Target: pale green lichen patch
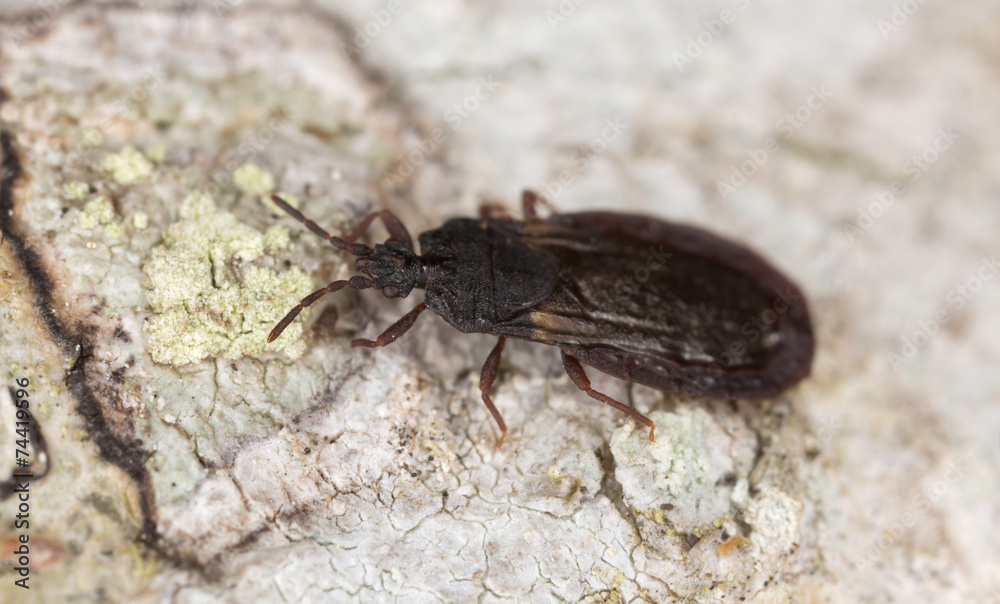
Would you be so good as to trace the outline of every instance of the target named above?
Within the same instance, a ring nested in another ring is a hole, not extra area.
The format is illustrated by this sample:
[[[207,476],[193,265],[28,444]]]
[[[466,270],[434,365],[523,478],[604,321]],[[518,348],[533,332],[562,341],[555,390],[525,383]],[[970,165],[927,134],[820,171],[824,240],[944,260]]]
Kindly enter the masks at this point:
[[[267,251],[271,253],[287,249],[290,244],[290,235],[289,231],[286,227],[279,225],[275,225],[268,228],[264,234],[264,246]]]
[[[125,235],[125,229],[122,223],[117,221],[113,221],[106,225],[105,232],[108,236],[113,237],[121,237]]]
[[[63,185],[63,193],[66,198],[70,200],[81,200],[89,193],[89,186],[87,183],[79,181],[72,181]]]
[[[165,157],[165,147],[162,145],[155,145],[146,150],[146,156],[153,162],[158,164],[162,163]]]
[[[262,169],[251,161],[238,167],[233,174],[233,182],[239,190],[248,195],[255,196],[262,196],[270,194],[274,190],[275,182],[274,176],[270,173]]]
[[[661,413],[656,418],[656,439],[653,443],[641,438],[629,438],[630,434],[624,431],[616,432],[612,439],[612,447],[621,464],[647,466],[655,471],[659,488],[672,493],[682,492],[688,483],[704,481],[713,468],[705,440],[705,432],[712,420],[704,411],[681,407],[677,413]]]
[[[303,351],[301,319],[290,325],[279,339],[270,344],[265,343],[268,333],[281,317],[312,289],[312,280],[298,267],[282,273],[252,264],[281,236],[276,234],[266,235],[241,222],[232,214],[217,210],[211,197],[194,193],[182,203],[180,221],[170,226],[164,234],[164,243],[152,250],[151,258],[143,268],[150,280],[149,299],[155,314],[146,324],[149,351],[156,362],[183,365],[218,355],[233,358],[269,351],[281,351],[294,357]]]
[[[719,486],[720,479],[734,468],[728,453],[731,440],[703,409],[680,407],[677,413],[654,413],[650,416],[656,425],[656,441],[649,443],[645,430],[619,429],[612,436],[611,449],[616,461],[616,478],[622,486],[626,503],[640,513],[644,513],[655,523],[683,533],[692,533],[725,517],[729,510],[728,490]]]
[[[788,551],[800,538],[798,527],[804,507],[802,503],[776,487],[768,485],[750,503],[745,514],[745,520],[754,528],[750,540],[760,546],[773,548],[780,551]]]
[[[146,212],[139,211],[133,214],[132,219],[133,226],[137,229],[141,230],[147,228],[149,222],[149,218]]]
[[[77,217],[77,223],[84,228],[92,229],[100,225],[110,225],[114,220],[114,209],[109,200],[102,196],[87,203]]]
[[[108,172],[114,181],[123,185],[132,184],[147,177],[152,173],[153,165],[142,153],[130,146],[126,146],[117,153],[111,154],[103,158],[100,163],[101,168]]]

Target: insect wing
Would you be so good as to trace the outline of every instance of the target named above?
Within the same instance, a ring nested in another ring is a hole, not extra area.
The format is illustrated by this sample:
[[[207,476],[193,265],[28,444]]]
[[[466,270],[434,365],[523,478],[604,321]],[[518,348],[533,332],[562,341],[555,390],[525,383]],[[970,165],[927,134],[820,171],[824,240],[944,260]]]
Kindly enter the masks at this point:
[[[758,255],[745,247],[697,228],[661,221],[649,217],[603,212],[558,215],[524,224],[524,243],[542,255],[558,273],[558,284],[547,299],[496,330],[499,335],[510,335],[556,344],[585,363],[617,377],[664,390],[718,397],[762,398],[775,395],[808,375],[815,345],[807,306],[801,290]]]

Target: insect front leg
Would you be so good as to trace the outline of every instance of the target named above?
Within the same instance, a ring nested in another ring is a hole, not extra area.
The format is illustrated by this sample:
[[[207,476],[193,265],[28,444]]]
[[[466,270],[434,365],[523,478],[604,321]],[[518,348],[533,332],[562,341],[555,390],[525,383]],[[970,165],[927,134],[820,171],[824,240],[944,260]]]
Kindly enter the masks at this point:
[[[634,409],[599,392],[592,389],[591,384],[579,360],[564,351],[561,352],[565,370],[576,386],[593,398],[602,402],[629,415],[638,421],[648,426],[650,430],[649,437],[650,442],[654,441],[654,435],[655,425],[651,420]]]
[[[555,206],[546,199],[538,195],[533,191],[525,189],[522,193],[522,212],[525,221],[533,221],[538,219],[538,214],[537,210],[538,206],[544,206],[553,214],[557,214]]]
[[[335,292],[346,287],[350,287],[354,289],[367,289],[373,287],[374,283],[371,280],[361,276],[355,276],[347,280],[335,281],[305,297],[290,311],[286,315],[272,330],[267,339],[268,343],[272,342],[279,337],[287,327],[299,314],[303,310],[311,305],[326,294]]]
[[[418,315],[426,309],[426,305],[421,303],[401,318],[378,336],[376,340],[358,339],[351,340],[351,345],[356,347],[359,346],[372,348],[385,346],[393,342],[406,332],[413,326]]]
[[[391,239],[406,243],[412,251],[413,245],[412,238],[406,228],[398,218],[391,212],[387,210],[382,211],[375,212],[366,217],[354,232],[343,239],[349,244],[353,244],[367,229],[373,221],[377,218],[382,220],[383,224],[389,233]]]
[[[501,431],[501,436],[497,444],[497,448],[500,449],[506,436],[507,428],[505,423],[501,415],[493,403],[488,393],[497,375],[502,352],[505,342],[505,337],[499,337],[498,341],[485,362],[482,369],[480,387],[483,401],[497,423]]]

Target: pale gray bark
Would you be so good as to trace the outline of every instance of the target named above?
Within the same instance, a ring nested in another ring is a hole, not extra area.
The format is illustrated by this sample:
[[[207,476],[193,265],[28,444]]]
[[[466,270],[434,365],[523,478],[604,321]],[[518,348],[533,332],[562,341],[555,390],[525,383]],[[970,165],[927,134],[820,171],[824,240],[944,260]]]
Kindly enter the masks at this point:
[[[3,601],[217,602],[718,601],[1000,601],[998,467],[1000,396],[997,264],[998,40],[991,3],[626,3],[341,3],[222,2],[210,3],[9,3],[0,8],[0,126],[25,175],[3,175],[16,189],[0,255],[0,369],[5,383],[29,376],[32,409],[47,439],[51,472],[32,486],[32,590],[17,589],[10,558],[0,568]],[[497,452],[497,429],[479,399],[478,377],[493,340],[459,334],[428,312],[394,345],[372,351],[349,348],[350,337],[373,337],[421,299],[388,302],[375,292],[339,293],[320,304],[305,323],[303,355],[259,351],[259,313],[288,304],[265,281],[298,266],[315,287],[350,274],[347,258],[260,202],[264,177],[234,171],[247,161],[261,167],[319,223],[339,233],[373,207],[393,209],[416,234],[490,199],[515,204],[525,186],[546,193],[562,211],[597,206],[692,222],[752,244],[796,280],[810,298],[819,345],[812,378],[773,402],[725,404],[685,400],[588,372],[599,390],[631,402],[658,423],[658,441],[574,388],[552,348],[509,341],[493,396],[512,431]],[[156,296],[172,295],[184,333],[206,334],[239,316],[247,322],[205,342],[207,360],[152,357],[147,324],[163,314]],[[211,193],[219,212],[183,231],[182,201],[198,191]],[[13,460],[12,408],[5,392],[0,399],[4,460]],[[228,303],[178,298],[199,278]],[[154,291],[157,253],[165,266],[194,266]],[[19,534],[9,524],[17,502],[0,503],[3,547]],[[171,244],[171,228],[193,242],[187,257]]]

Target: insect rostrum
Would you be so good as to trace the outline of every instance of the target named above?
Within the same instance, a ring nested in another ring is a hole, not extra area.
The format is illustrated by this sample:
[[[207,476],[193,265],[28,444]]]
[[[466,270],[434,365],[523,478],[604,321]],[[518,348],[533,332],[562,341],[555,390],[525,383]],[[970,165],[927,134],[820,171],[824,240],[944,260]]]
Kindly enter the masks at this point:
[[[753,251],[701,229],[642,216],[608,212],[557,214],[539,219],[535,208],[542,201],[528,190],[523,196],[524,220],[493,216],[489,206],[482,207],[480,219],[457,218],[419,236],[419,255],[406,228],[388,211],[373,213],[347,238],[332,236],[275,195],[271,197],[279,207],[337,247],[358,257],[354,268],[365,275],[334,282],[304,298],[271,332],[267,341],[273,341],[301,311],[322,296],[346,287],[380,289],[386,297],[407,297],[415,287],[426,290],[424,300],[374,340],[353,339],[352,346],[386,346],[411,328],[419,314],[428,308],[463,333],[489,333],[500,337],[481,370],[481,397],[501,429],[498,448],[506,437],[506,425],[489,396],[507,336],[560,347],[565,370],[575,384],[590,396],[624,412],[655,431],[652,421],[632,408],[592,389],[582,365],[661,390],[714,398],[760,399],[774,396],[808,376],[815,346],[808,306],[799,288]],[[391,237],[373,248],[355,242],[376,218],[382,219]]]

